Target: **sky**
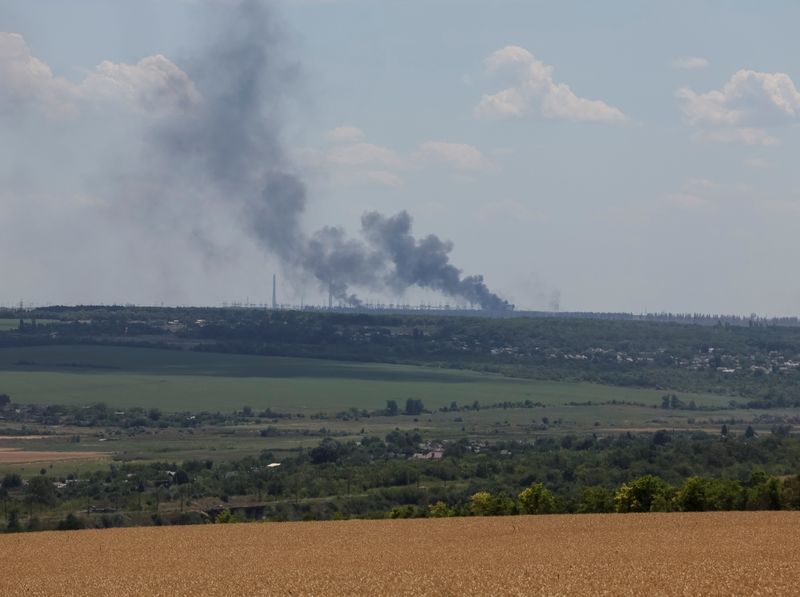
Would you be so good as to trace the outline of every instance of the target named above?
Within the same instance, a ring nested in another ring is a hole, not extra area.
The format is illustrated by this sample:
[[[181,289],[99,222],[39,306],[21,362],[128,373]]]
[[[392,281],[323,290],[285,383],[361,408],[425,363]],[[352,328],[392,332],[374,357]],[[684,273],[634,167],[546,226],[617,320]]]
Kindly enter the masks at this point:
[[[552,2],[502,0],[276,0],[257,12],[264,25],[241,18],[242,2],[228,0],[0,0],[0,304],[82,304],[113,303],[199,305],[271,301],[272,273],[278,274],[280,303],[326,303],[329,285],[307,247],[324,246],[325,268],[356,250],[362,259],[339,277],[361,301],[466,304],[472,295],[436,276],[407,271],[390,242],[370,236],[361,219],[364,212],[409,213],[416,239],[437,235],[433,265],[461,269],[460,279],[481,274],[489,290],[520,308],[571,311],[677,312],[796,315],[800,312],[800,282],[795,274],[800,245],[800,90],[800,4],[794,1]],[[266,73],[253,107],[228,102],[254,65],[248,52],[226,53],[256,35]],[[273,219],[276,199],[266,191],[279,174],[305,189],[292,220]],[[432,246],[404,236],[403,245],[416,259]],[[375,265],[379,273],[355,272]],[[282,233],[302,240],[277,240]]]

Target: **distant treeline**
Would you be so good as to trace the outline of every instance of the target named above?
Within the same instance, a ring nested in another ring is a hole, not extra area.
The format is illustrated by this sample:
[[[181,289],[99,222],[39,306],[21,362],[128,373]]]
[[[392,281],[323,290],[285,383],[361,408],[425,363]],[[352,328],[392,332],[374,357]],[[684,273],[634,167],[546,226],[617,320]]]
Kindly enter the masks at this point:
[[[0,332],[0,346],[94,343],[157,347],[233,353],[418,364],[496,373],[511,376],[550,380],[580,381],[658,389],[684,393],[713,393],[729,396],[731,408],[800,407],[800,328],[773,326],[696,325],[611,319],[553,317],[494,319],[471,317],[445,317],[428,311],[420,314],[275,311],[243,309],[107,307],[59,307],[25,312],[27,318],[48,319],[48,325],[23,325],[21,329]]]

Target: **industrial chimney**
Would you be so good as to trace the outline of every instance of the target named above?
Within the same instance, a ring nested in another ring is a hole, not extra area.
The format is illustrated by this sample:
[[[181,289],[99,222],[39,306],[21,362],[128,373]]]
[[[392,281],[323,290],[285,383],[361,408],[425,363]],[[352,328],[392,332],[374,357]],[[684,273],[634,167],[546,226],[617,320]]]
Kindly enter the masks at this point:
[[[276,290],[276,276],[277,275],[273,274],[273,278],[272,283],[273,281],[272,290],[272,309],[275,310],[277,309]]]

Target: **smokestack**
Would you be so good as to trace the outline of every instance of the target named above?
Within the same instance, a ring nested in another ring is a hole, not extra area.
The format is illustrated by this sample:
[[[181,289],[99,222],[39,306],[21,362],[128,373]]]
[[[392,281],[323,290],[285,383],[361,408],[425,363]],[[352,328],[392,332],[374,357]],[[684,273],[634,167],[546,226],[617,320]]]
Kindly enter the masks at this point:
[[[276,276],[277,275],[273,274],[272,295],[272,309],[275,310],[277,309],[276,290]]]
[[[329,290],[328,305],[328,309],[332,311],[333,303],[333,291],[332,284],[329,284]]]

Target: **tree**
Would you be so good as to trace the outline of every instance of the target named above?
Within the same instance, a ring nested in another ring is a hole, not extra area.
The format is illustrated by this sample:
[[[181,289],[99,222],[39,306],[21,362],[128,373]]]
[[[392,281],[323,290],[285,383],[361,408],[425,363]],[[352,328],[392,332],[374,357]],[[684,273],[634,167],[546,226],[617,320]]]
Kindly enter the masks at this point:
[[[386,405],[386,416],[397,416],[399,412],[399,408],[396,400],[387,400]]]
[[[658,511],[663,508],[672,490],[668,484],[658,477],[651,475],[646,475],[621,486],[613,497],[617,512],[643,512]]]
[[[74,513],[69,513],[64,520],[60,521],[57,528],[59,530],[79,530],[85,528],[85,522],[81,519],[77,517]]]
[[[468,508],[471,514],[475,516],[490,516],[511,514],[514,510],[514,503],[508,496],[500,495],[493,495],[489,492],[485,491],[475,493],[471,496]]]
[[[331,438],[324,438],[317,447],[313,448],[308,454],[312,464],[334,463],[338,461],[343,451],[342,445],[337,441]]]
[[[19,518],[19,511],[15,508],[10,510],[8,514],[8,518],[6,527],[6,531],[10,533],[14,532],[18,532],[21,530],[21,526]]]
[[[556,511],[556,502],[552,493],[541,483],[535,483],[521,492],[518,496],[519,509],[521,513],[528,514],[548,514]]]
[[[8,489],[12,489],[17,488],[22,486],[22,479],[20,475],[15,473],[8,473],[3,477],[2,482],[2,487]]]
[[[30,503],[45,506],[52,506],[56,504],[57,498],[55,489],[51,480],[46,477],[41,476],[37,476],[30,479],[25,489],[25,494],[26,498]]]
[[[763,482],[749,488],[747,492],[747,509],[752,510],[780,510],[783,505],[782,487],[780,481],[774,477],[770,477]]]
[[[783,484],[782,493],[784,500],[784,505],[789,508],[796,510],[800,509],[800,474],[792,477],[785,479]]]
[[[755,432],[752,426],[748,425],[746,429],[744,434],[745,438],[749,439],[754,437],[755,436]]]
[[[694,476],[684,481],[674,498],[674,504],[679,511],[688,512],[697,512],[709,510],[707,497],[709,481],[698,476]]]
[[[595,487],[588,487],[583,489],[578,507],[578,513],[605,513],[614,511],[614,496],[610,491],[602,487],[597,486]]]
[[[424,408],[422,401],[418,399],[408,398],[406,402],[404,414],[414,416],[421,414],[423,412]]]
[[[7,394],[0,394],[0,410],[2,410],[6,408],[11,402],[11,397]]]
[[[427,515],[428,517],[435,518],[450,517],[454,515],[453,511],[447,504],[442,501],[439,501],[434,504],[428,506]]]

